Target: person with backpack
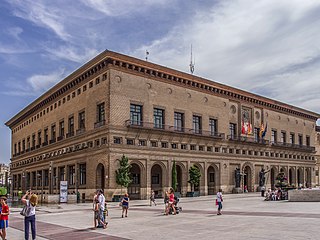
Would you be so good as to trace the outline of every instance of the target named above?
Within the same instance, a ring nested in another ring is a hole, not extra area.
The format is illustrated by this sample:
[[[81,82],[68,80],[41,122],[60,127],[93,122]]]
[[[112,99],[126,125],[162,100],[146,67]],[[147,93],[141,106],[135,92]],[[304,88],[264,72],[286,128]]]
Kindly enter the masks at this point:
[[[28,212],[27,217],[26,215],[24,219],[25,233],[25,240],[29,240],[29,226],[31,223],[31,227],[32,239],[35,240],[36,238],[36,223],[35,212],[35,208],[38,203],[38,199],[37,195],[32,193],[31,190],[28,190],[25,195],[21,198],[23,204],[28,208]]]

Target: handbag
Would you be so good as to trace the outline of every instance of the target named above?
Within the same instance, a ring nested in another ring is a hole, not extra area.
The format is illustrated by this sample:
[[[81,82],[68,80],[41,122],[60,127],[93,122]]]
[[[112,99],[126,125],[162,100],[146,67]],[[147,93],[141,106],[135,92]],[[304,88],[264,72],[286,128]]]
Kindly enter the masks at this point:
[[[28,217],[29,216],[31,211],[31,207],[30,207],[26,205],[25,205],[21,211],[20,214],[23,216]]]
[[[216,199],[216,205],[218,205],[218,199]]]

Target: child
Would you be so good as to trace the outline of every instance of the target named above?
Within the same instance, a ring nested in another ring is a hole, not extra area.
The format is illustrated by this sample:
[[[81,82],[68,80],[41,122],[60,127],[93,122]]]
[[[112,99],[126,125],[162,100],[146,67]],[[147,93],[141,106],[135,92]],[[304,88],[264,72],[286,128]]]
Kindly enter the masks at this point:
[[[0,220],[1,236],[3,240],[7,239],[6,238],[6,228],[8,228],[8,222],[9,208],[7,204],[6,203],[6,197],[4,196],[0,198],[0,201],[2,208]]]
[[[124,211],[125,213],[125,217],[127,217],[128,210],[129,204],[129,198],[127,193],[126,193],[123,198],[121,202],[122,204],[122,219],[123,217]]]

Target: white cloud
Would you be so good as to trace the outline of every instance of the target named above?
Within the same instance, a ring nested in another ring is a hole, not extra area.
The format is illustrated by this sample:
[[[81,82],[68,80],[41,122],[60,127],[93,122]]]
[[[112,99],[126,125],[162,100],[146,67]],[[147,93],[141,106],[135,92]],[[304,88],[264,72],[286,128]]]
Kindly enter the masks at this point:
[[[23,33],[23,29],[19,27],[13,27],[8,29],[7,28],[7,33],[15,39],[20,41],[20,34]]]
[[[316,111],[320,111],[320,105],[316,106],[310,97],[317,99],[316,94],[311,95],[306,93],[314,92],[315,87],[320,85],[318,78],[320,74],[319,46],[320,38],[319,26],[320,18],[320,2],[309,0],[305,1],[291,0],[278,1],[274,0],[257,1],[253,0],[242,1],[236,0],[232,1],[224,1],[210,9],[203,11],[198,11],[196,15],[187,19],[182,25],[177,25],[164,37],[155,41],[149,45],[144,45],[132,53],[142,58],[146,48],[150,51],[149,60],[187,72],[190,59],[190,45],[193,44],[194,54],[196,59],[195,74],[204,76],[210,79],[243,89],[255,92]]]
[[[89,7],[106,15],[115,17],[116,16],[124,16],[128,14],[131,15],[134,13],[147,11],[146,10],[149,8],[154,6],[161,7],[167,7],[170,2],[169,0],[141,0],[137,1],[127,0],[120,0],[122,1],[116,0],[82,0],[83,3]]]

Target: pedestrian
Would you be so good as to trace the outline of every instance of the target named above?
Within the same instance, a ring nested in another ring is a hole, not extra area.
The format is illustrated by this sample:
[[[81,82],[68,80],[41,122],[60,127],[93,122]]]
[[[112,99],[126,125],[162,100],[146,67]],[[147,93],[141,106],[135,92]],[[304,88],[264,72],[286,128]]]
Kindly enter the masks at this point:
[[[222,189],[219,189],[218,194],[217,192],[216,205],[218,206],[218,210],[217,215],[222,215],[221,211],[222,209],[222,204],[223,200]]]
[[[105,203],[105,198],[103,192],[103,190],[101,189],[99,190],[98,190],[97,194],[98,194],[99,210],[99,217],[98,228],[106,228],[106,224],[104,223],[105,221],[104,217]]]
[[[164,197],[164,203],[165,209],[164,210],[164,214],[167,215],[168,201],[169,203],[168,191],[166,191]]]
[[[1,206],[2,206],[1,210],[0,223],[1,232],[0,234],[3,240],[6,240],[6,230],[8,227],[8,216],[10,212],[9,209],[8,205],[6,203],[7,198],[4,196],[3,195],[0,199]]]
[[[150,205],[151,207],[153,202],[156,207],[155,197],[155,193],[152,189],[151,192],[150,201]]]
[[[123,198],[121,202],[122,204],[122,218],[124,217],[124,213],[125,213],[125,217],[129,216],[128,215],[129,201],[129,199],[128,194],[126,193]]]
[[[265,186],[262,186],[261,189],[261,197],[264,197],[265,193]]]
[[[174,213],[172,214],[176,215],[176,211],[174,203],[175,202],[174,195],[174,191],[172,187],[169,190],[168,196],[169,200],[168,205],[166,212],[166,215],[168,215],[170,211],[170,209],[172,209]]]
[[[35,212],[35,208],[38,203],[38,199],[37,195],[32,193],[31,190],[28,190],[25,195],[21,198],[23,204],[29,208],[30,208],[30,212],[28,216],[25,216],[24,220],[25,230],[25,240],[29,240],[29,226],[31,223],[31,227],[32,239],[35,240],[36,238],[36,223]]]

